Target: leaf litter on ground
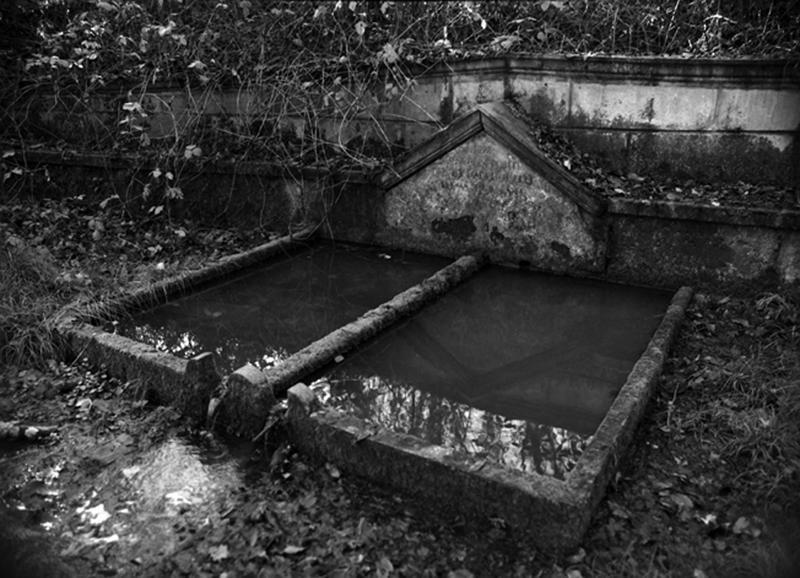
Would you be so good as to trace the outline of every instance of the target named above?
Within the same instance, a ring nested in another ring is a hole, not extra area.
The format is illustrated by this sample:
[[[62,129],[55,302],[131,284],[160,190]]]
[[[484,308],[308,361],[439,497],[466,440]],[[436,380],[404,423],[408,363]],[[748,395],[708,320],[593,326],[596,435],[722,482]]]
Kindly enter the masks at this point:
[[[695,298],[630,456],[626,458],[579,551],[565,560],[555,560],[516,541],[511,531],[499,525],[490,532],[476,530],[412,500],[347,476],[333,466],[319,467],[286,448],[271,474],[266,466],[233,494],[210,523],[192,519],[190,510],[176,517],[175,537],[191,536],[174,560],[155,557],[151,551],[136,553],[134,566],[152,574],[241,572],[268,567],[287,574],[339,571],[363,574],[386,572],[409,575],[512,575],[518,571],[552,573],[558,563],[583,576],[682,576],[700,572],[713,577],[748,565],[766,548],[777,549],[778,563],[788,567],[796,561],[784,541],[799,535],[796,497],[791,490],[799,472],[786,470],[798,457],[800,444],[791,403],[800,371],[797,328],[800,300],[796,295],[775,293],[744,297],[700,294]],[[58,435],[35,450],[1,455],[4,505],[26,506],[26,519],[35,525],[45,519],[71,563],[91,574],[127,568],[131,562],[117,557],[124,534],[106,531],[89,542],[86,533],[96,531],[76,513],[50,519],[64,504],[76,501],[114,516],[136,505],[116,504],[114,494],[92,495],[98,479],[114,469],[121,481],[138,477],[136,457],[185,427],[177,415],[132,396],[137,385],[120,381],[83,361],[68,363],[52,360],[40,368],[6,367],[2,373],[0,418],[58,425]],[[93,290],[112,290],[140,280],[130,272],[157,264],[145,248],[159,243],[173,255],[172,267],[198,266],[209,259],[259,242],[221,229],[203,230],[184,222],[185,238],[153,222],[138,229],[113,216],[104,218],[105,229],[121,235],[138,252],[126,258],[125,275],[118,268],[125,251],[104,238],[95,243],[87,226],[65,227],[66,244],[55,230],[88,208],[69,200],[0,208],[20,244],[45,247],[57,264],[90,275]],[[68,298],[87,292],[87,285],[71,281]],[[751,416],[757,427],[745,438],[741,427]],[[206,552],[200,559],[190,553]]]

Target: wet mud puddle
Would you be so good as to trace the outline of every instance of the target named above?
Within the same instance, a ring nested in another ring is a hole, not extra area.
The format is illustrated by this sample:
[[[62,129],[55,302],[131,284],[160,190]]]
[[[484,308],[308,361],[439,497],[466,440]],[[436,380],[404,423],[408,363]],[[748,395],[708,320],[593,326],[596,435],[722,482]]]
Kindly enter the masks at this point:
[[[60,537],[61,545],[55,551],[61,560],[90,561],[95,571],[104,568],[109,574],[160,575],[159,565],[166,559],[174,559],[180,568],[181,557],[185,555],[187,568],[196,564],[192,528],[217,527],[223,524],[225,515],[235,507],[238,490],[260,473],[251,461],[252,448],[250,443],[224,441],[210,434],[171,432],[159,441],[142,448],[126,434],[113,436],[105,445],[116,449],[109,465],[101,464],[103,447],[91,448],[84,439],[78,452],[91,458],[77,459],[64,449],[69,458],[53,455],[45,448],[31,448],[28,452],[41,455],[29,459],[40,466],[17,477],[18,490],[9,491],[2,502],[3,518],[11,528],[4,529],[25,536],[26,528],[44,530],[53,538]],[[2,461],[11,468],[25,463],[25,456],[5,451]],[[55,571],[52,554],[33,564],[25,559],[23,568],[40,566]],[[44,556],[34,548],[28,556]],[[3,543],[8,547],[9,537],[3,536]]]
[[[249,362],[261,367],[272,365],[324,335],[351,321],[429,276],[450,262],[446,259],[403,252],[344,245],[319,244],[303,252],[269,264],[207,289],[181,298],[119,322],[117,329],[119,333],[176,355],[187,358],[205,351],[216,352],[220,371],[228,373]]]
[[[78,508],[90,524],[107,524],[108,539],[118,541],[117,550],[129,560],[149,560],[175,553],[181,549],[181,535],[175,526],[178,520],[185,525],[200,524],[218,517],[239,486],[243,483],[245,458],[231,454],[229,448],[211,440],[173,436],[146,452],[130,466],[119,471],[115,480],[107,480],[109,491],[105,501],[95,505],[90,501]]]
[[[403,324],[382,335],[319,378],[312,386],[327,403],[383,428],[412,435],[462,454],[525,472],[534,472],[562,479],[575,464],[658,325],[671,297],[670,293],[498,268],[489,268]]]

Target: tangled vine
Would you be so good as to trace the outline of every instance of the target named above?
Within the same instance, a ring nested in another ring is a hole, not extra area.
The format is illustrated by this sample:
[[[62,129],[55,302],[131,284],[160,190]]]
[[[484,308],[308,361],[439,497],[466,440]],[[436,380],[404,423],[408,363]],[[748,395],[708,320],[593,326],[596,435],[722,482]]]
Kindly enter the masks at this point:
[[[0,91],[0,140],[6,149],[25,149],[35,145],[84,151],[134,153],[150,176],[138,184],[144,200],[157,192],[166,199],[181,196],[180,179],[184,169],[218,159],[259,159],[286,168],[315,166],[329,170],[345,166],[376,167],[403,149],[403,142],[386,133],[377,112],[390,99],[408,98],[417,74],[438,63],[467,58],[538,53],[625,54],[662,54],[711,57],[739,56],[788,57],[800,55],[800,9],[793,0],[719,2],[715,0],[639,0],[623,3],[607,0],[542,0],[526,3],[500,2],[279,1],[229,0],[23,0],[0,7],[0,58],[6,71]],[[5,182],[19,182],[27,169],[5,151],[0,168]]]

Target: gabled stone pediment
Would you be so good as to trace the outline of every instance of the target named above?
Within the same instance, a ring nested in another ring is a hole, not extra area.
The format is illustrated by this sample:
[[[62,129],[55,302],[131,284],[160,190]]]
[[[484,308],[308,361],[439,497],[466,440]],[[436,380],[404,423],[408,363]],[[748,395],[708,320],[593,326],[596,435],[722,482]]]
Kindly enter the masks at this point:
[[[384,172],[380,178],[381,185],[388,190],[442,157],[468,140],[484,132],[515,154],[526,165],[532,170],[540,174],[583,209],[591,214],[602,214],[606,208],[606,201],[598,194],[582,185],[574,176],[551,159],[540,149],[514,116],[506,105],[501,102],[479,104],[473,111],[459,118],[413,150],[400,162],[394,167]]]
[[[402,161],[382,175],[380,181],[385,190],[383,241],[417,250],[453,255],[482,250],[497,262],[524,262],[541,269],[563,272],[574,270],[598,271],[602,268],[605,255],[605,228],[602,216],[606,207],[605,199],[585,187],[571,174],[543,152],[529,135],[523,122],[515,117],[504,103],[487,103],[460,118],[409,153]]]

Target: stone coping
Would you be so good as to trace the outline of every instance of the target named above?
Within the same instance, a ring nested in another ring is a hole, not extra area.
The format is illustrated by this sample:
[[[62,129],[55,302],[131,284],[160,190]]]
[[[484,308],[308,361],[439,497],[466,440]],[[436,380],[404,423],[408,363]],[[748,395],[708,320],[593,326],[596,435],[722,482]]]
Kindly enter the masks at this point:
[[[692,295],[692,289],[684,286],[675,293],[663,319],[577,464],[564,481],[544,476],[509,470],[471,458],[459,456],[442,447],[429,444],[413,436],[389,431],[323,405],[305,384],[297,384],[288,390],[288,421],[291,440],[298,448],[319,460],[335,463],[345,471],[398,488],[416,496],[423,504],[458,513],[474,520],[500,517],[515,530],[530,538],[537,547],[566,553],[577,547],[591,520],[592,512],[600,501],[643,415]]]
[[[682,202],[660,201],[653,201],[634,199],[613,198],[609,200],[608,209],[609,213],[621,215],[676,220],[684,220],[719,223],[736,226],[763,227],[779,229],[800,230],[800,209],[784,209],[752,208],[733,206],[715,206]]]
[[[515,56],[466,60],[436,66],[424,75],[455,76],[472,74],[513,73],[569,73],[579,76],[606,78],[620,78],[650,82],[681,81],[724,82],[739,84],[775,85],[795,87],[800,83],[800,59],[777,59],[743,58],[714,59],[653,56],[592,55],[577,54],[573,55],[544,54],[543,55]]]
[[[724,58],[702,58],[675,56],[642,56],[587,54],[543,54],[512,55],[487,58],[472,58],[429,65],[419,64],[410,66],[411,76],[448,76],[520,73],[538,74],[547,73],[571,73],[576,75],[636,80],[648,82],[669,81],[678,82],[682,81],[723,82],[741,85],[776,86],[796,87],[800,81],[800,58],[772,58],[750,57]],[[151,85],[150,92],[185,90],[185,86],[166,82]],[[102,94],[126,94],[129,87],[117,85],[99,89]]]
[[[303,242],[315,239],[317,227],[306,227],[298,231],[236,254],[223,257],[216,262],[204,268],[180,274],[127,293],[121,297],[106,302],[97,307],[105,314],[119,314],[149,308],[163,303],[170,299],[188,292],[199,287],[275,257],[293,252],[305,246]],[[84,319],[92,316],[84,314]]]
[[[107,332],[95,325],[103,318],[154,306],[174,297],[266,260],[295,250],[303,245],[302,241],[312,238],[316,232],[314,228],[308,227],[297,233],[285,236],[254,248],[222,259],[203,269],[180,274],[125,294],[118,298],[78,309],[68,306],[60,312],[55,330],[57,335],[74,355],[85,355],[98,365],[105,365],[112,374],[137,383],[146,397],[158,403],[173,405],[189,416],[199,419],[203,417],[212,392],[221,384],[213,353],[203,353],[188,360],[160,351],[154,347],[123,336]]]
[[[237,435],[251,436],[260,431],[268,414],[269,407],[292,386],[300,380],[334,362],[337,356],[345,354],[398,321],[411,315],[466,280],[483,267],[489,261],[483,254],[463,256],[422,281],[375,308],[368,311],[354,321],[337,329],[293,354],[275,366],[262,371],[249,364],[235,371],[228,379],[228,390],[222,404],[223,421],[229,424],[236,424]]]

